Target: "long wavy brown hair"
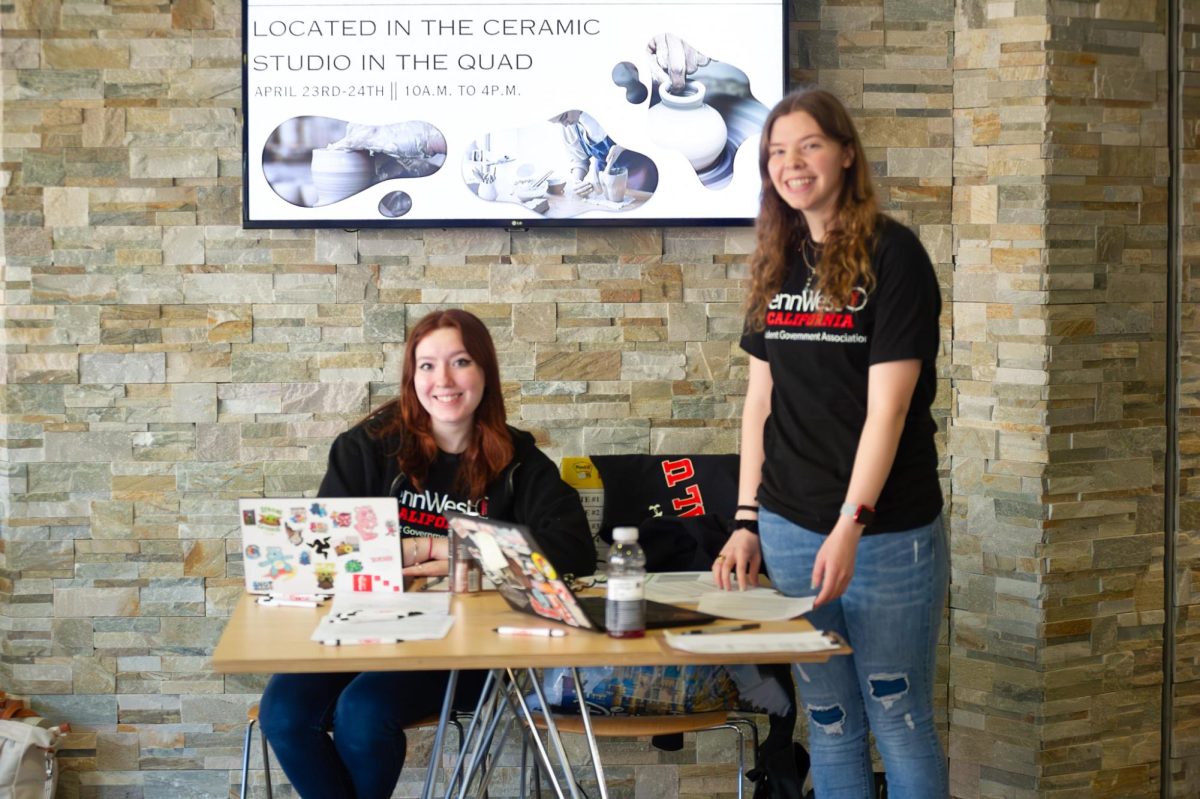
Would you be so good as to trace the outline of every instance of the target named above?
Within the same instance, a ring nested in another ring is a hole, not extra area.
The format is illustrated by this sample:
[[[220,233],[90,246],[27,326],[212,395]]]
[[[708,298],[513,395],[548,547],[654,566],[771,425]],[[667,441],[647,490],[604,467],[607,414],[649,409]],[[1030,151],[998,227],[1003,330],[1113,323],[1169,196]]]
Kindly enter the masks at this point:
[[[783,116],[802,111],[812,116],[826,137],[852,150],[853,158],[846,170],[833,221],[828,227],[816,270],[816,285],[828,307],[841,308],[849,304],[857,288],[870,292],[874,285],[874,276],[871,266],[871,251],[880,216],[864,150],[850,115],[837,97],[822,89],[803,89],[788,94],[769,112],[760,141],[759,165],[762,186],[760,210],[756,222],[756,247],[751,259],[751,280],[745,307],[748,327],[759,332],[764,328],[766,307],[782,286],[789,266],[809,232],[803,214],[787,205],[774,188],[768,170],[770,134],[776,121]]]
[[[515,449],[507,426],[497,357],[493,341],[485,324],[475,315],[459,309],[448,309],[430,313],[417,322],[409,333],[404,355],[400,395],[370,415],[368,429],[377,437],[393,435],[400,439],[400,446],[395,454],[401,470],[421,489],[437,456],[438,448],[433,435],[429,415],[418,399],[413,380],[416,369],[416,349],[421,340],[438,329],[451,328],[459,331],[466,351],[481,369],[485,379],[483,395],[474,415],[474,431],[466,450],[462,453],[455,486],[472,500],[483,497],[488,485],[500,475],[513,457]]]

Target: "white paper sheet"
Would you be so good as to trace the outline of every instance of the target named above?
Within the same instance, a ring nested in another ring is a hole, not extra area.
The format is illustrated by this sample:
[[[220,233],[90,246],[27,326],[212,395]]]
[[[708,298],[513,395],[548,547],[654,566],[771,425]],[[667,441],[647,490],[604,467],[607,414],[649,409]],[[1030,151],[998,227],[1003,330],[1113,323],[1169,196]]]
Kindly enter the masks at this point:
[[[790,619],[804,614],[812,610],[815,597],[787,597],[773,590],[759,589],[744,591],[716,591],[704,594],[699,600],[698,611],[727,618],[758,621],[769,621]]]
[[[817,631],[790,633],[751,633],[747,632],[705,635],[686,635],[667,632],[664,637],[668,645],[675,649],[700,654],[706,654],[788,652],[805,653],[825,651],[838,648],[839,644],[824,632]]]
[[[680,603],[697,602],[706,594],[722,592],[713,582],[712,573],[707,572],[660,572],[648,574],[645,586],[645,595],[647,599],[669,603]],[[764,592],[775,594],[776,590],[759,587],[752,587],[746,593]]]
[[[454,617],[449,614],[451,595],[445,592],[410,592],[381,596],[366,594],[340,594],[336,596],[329,612],[319,623],[311,636],[311,640],[330,645],[349,645],[437,639],[446,637],[454,622]]]

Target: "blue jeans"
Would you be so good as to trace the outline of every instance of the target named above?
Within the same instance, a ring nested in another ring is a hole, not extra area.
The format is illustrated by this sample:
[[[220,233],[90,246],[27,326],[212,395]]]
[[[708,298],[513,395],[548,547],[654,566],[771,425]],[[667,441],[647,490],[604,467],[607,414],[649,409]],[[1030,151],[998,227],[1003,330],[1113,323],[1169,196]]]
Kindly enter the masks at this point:
[[[440,711],[448,675],[445,671],[423,672],[378,672],[318,674],[275,674],[269,681],[260,704],[260,726],[297,794],[305,799],[386,799],[392,795],[405,760],[406,738],[402,728]],[[468,671],[459,673],[455,705],[458,710],[474,710],[486,672]]]
[[[932,524],[904,532],[863,536],[857,548],[855,571],[845,595],[806,616],[816,628],[839,632],[855,651],[849,656],[833,656],[828,662],[796,664],[797,686],[807,719],[815,795],[821,799],[867,799],[873,796],[868,730],[873,732],[886,769],[889,795],[893,799],[941,799],[948,796],[947,764],[933,721],[933,685],[936,645],[949,579],[948,544],[940,515]],[[826,536],[809,531],[764,508],[758,516],[763,557],[775,587],[788,596],[813,595],[811,576],[815,557]]]

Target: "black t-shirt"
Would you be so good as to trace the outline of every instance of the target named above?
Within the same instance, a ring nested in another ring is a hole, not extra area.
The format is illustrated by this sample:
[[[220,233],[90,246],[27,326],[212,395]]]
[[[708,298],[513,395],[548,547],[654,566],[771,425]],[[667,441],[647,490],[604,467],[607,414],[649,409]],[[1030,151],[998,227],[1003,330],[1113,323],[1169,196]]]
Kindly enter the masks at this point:
[[[871,263],[877,282],[870,295],[855,293],[848,307],[838,310],[822,309],[816,289],[804,289],[809,271],[796,253],[782,287],[767,308],[765,331],[745,333],[740,344],[747,353],[769,363],[773,384],[770,413],[764,427],[764,464],[758,498],[763,506],[808,529],[827,534],[835,526],[846,492],[867,410],[868,369],[872,364],[917,358],[923,362],[891,472],[876,503],[876,522],[865,529],[866,534],[908,530],[931,522],[942,509],[931,407],[936,391],[935,361],[939,345],[940,294],[930,259],[912,230],[883,217]]]
[[[435,461],[430,470],[422,490],[418,491],[406,476],[397,487],[395,492],[399,505],[400,533],[405,536],[446,536],[448,524],[444,514],[447,510],[476,515],[486,515],[486,500],[469,500],[456,492],[453,485],[461,460],[459,455],[439,451]]]

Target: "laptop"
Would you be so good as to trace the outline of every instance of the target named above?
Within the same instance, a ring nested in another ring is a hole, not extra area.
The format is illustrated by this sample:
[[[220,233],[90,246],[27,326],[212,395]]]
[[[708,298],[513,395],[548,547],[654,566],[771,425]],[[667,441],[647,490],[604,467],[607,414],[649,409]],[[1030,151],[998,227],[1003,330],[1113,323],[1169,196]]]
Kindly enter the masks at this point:
[[[444,514],[448,522],[450,535],[465,543],[469,552],[481,565],[483,572],[514,610],[584,629],[606,632],[605,596],[577,596],[542,552],[526,526],[448,511]],[[714,621],[717,617],[679,606],[646,600],[646,625],[647,629],[702,625]]]
[[[403,590],[401,542],[398,526],[398,504],[396,498],[301,498],[239,499],[241,537],[246,591],[257,594],[328,594],[358,592],[399,592]]]

